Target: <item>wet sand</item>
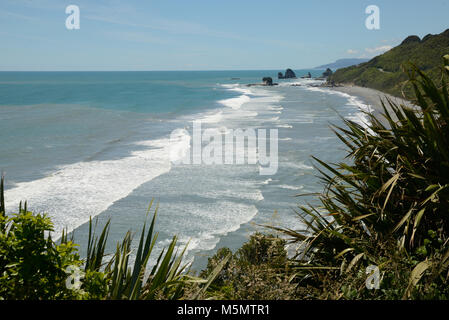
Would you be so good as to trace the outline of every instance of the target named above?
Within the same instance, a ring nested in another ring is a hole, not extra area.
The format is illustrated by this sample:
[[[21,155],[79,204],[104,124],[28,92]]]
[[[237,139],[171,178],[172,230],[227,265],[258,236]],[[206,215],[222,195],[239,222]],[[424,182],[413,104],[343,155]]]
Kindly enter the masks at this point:
[[[388,110],[393,114],[389,106],[387,99],[391,99],[394,103],[399,104],[403,104],[407,106],[413,108],[417,108],[410,101],[396,97],[374,89],[356,86],[346,85],[340,87],[334,87],[330,89],[346,93],[350,95],[356,96],[372,107],[374,116],[380,120],[385,126],[387,122],[383,116],[384,112],[381,101],[383,101]],[[397,121],[396,117],[393,118]]]

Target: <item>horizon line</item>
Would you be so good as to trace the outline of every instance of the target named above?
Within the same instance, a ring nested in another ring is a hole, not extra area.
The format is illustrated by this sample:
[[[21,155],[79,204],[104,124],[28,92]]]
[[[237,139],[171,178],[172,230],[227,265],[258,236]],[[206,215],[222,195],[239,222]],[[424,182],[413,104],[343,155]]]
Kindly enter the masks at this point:
[[[162,70],[164,69],[158,70],[94,70],[96,69],[88,70],[69,70],[71,69],[65,70],[0,70],[0,72],[206,72],[229,71],[278,71],[288,69],[286,68],[278,68],[276,69],[207,69],[187,70],[183,69],[177,70]],[[312,68],[289,68],[295,70],[325,70],[323,68],[310,67]]]

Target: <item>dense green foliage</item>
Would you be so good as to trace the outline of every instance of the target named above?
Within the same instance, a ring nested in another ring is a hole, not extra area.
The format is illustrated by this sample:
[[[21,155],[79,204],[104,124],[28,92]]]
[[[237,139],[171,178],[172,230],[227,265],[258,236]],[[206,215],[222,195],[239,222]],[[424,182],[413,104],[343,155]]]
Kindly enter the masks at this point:
[[[0,297],[4,299],[57,299],[74,298],[78,297],[78,292],[66,288],[65,281],[67,277],[65,270],[68,266],[81,266],[81,261],[76,253],[76,249],[73,243],[69,242],[57,245],[50,238],[45,239],[44,232],[51,230],[51,221],[43,215],[34,215],[25,209],[20,209],[19,213],[8,219],[2,215],[0,219],[2,225],[10,225],[9,230],[0,232]]]
[[[255,233],[250,238],[233,256],[229,248],[222,248],[211,258],[209,258],[207,268],[200,274],[204,277],[208,276],[225,257],[232,256],[211,285],[211,295],[219,298],[226,299],[252,300],[256,299],[271,300],[280,300],[294,299],[296,284],[292,281],[294,277],[293,269],[289,268],[289,263],[285,247],[286,241],[277,237]]]
[[[421,40],[415,36],[409,37],[400,45],[383,54],[378,56],[367,62],[359,65],[337,70],[333,75],[331,80],[337,83],[343,83],[354,84],[359,86],[372,88],[398,96],[402,96],[403,90],[407,98],[413,97],[413,91],[412,87],[407,85],[408,77],[402,70],[403,65],[410,62],[414,64],[421,70],[425,72],[433,81],[439,81],[441,61],[441,57],[449,51],[449,29],[442,33],[437,35],[428,35]]]

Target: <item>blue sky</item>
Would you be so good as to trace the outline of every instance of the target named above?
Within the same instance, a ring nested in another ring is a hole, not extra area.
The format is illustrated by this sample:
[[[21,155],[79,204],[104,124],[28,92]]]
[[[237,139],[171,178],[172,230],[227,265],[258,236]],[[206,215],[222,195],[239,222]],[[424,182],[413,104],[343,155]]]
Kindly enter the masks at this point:
[[[372,57],[398,44],[407,36],[413,34],[423,36],[429,33],[440,33],[449,27],[449,0],[369,0],[323,0],[319,1],[245,0],[210,0],[206,1],[184,0],[174,1],[168,0],[150,1],[138,0],[0,0],[0,70],[232,70],[306,68],[328,63],[340,58]],[[380,30],[368,30],[365,26],[365,8],[369,5],[377,5],[380,9]],[[67,30],[65,26],[66,15],[65,8],[71,4],[80,6],[80,30]]]

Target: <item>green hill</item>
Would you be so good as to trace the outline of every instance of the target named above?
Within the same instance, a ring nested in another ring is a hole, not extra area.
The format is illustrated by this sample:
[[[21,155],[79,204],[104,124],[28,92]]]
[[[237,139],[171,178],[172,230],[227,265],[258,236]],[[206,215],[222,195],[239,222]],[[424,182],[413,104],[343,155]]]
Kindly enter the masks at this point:
[[[397,96],[401,96],[401,90],[407,80],[407,75],[403,73],[401,67],[404,63],[411,62],[415,64],[435,81],[441,77],[442,56],[449,53],[449,29],[438,35],[428,35],[421,39],[417,36],[409,36],[398,46],[383,54],[378,56],[367,62],[359,65],[337,70],[330,79],[336,83],[343,83],[356,85],[376,89]],[[406,94],[411,88],[404,87]]]

